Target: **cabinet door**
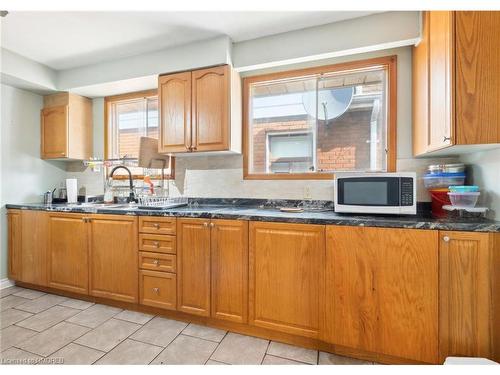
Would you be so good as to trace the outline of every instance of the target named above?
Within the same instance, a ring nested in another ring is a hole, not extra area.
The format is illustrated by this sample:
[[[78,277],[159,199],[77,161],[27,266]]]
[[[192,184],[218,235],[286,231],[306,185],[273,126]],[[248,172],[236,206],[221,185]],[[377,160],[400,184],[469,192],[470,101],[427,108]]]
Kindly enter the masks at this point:
[[[91,215],[90,220],[89,246],[90,264],[90,295],[128,302],[138,302],[138,253],[137,218],[120,215]]]
[[[211,316],[217,318],[242,323],[247,323],[248,279],[248,222],[239,220],[212,220],[211,225],[211,301]]]
[[[21,231],[22,227],[21,218],[21,211],[17,210],[8,210],[7,214],[8,216],[8,277],[12,280],[21,280],[22,268],[22,235]]]
[[[452,11],[432,11],[428,12],[429,32],[429,119],[428,144],[427,150],[430,151],[442,148],[450,145],[454,143],[454,31],[454,24],[453,19],[454,15]]]
[[[324,278],[325,240],[324,235],[324,226],[258,222],[250,222],[249,249],[249,323],[253,325],[298,335],[314,338],[318,337]]]
[[[499,251],[490,246],[490,235],[486,233],[458,232],[440,232],[440,352],[442,360],[448,356],[458,356],[491,357],[491,340],[490,331],[495,323],[491,316],[492,304],[492,291],[490,283],[492,272],[496,267],[500,267],[498,255],[496,265],[491,251]],[[500,334],[497,321],[496,333]]]
[[[229,67],[227,65],[217,67],[193,71],[192,74],[192,110],[193,140],[192,142],[194,151],[214,151],[227,150],[229,147],[229,103],[230,94],[229,89]]]
[[[438,349],[438,231],[331,226],[327,226],[326,276],[326,294],[324,340],[331,343],[347,347],[430,363],[437,363]]]
[[[22,266],[21,277],[21,281],[32,284],[46,286],[47,284],[47,250],[48,216],[47,212],[42,211],[22,210],[21,215],[21,238],[21,262]]]
[[[41,112],[41,156],[43,159],[60,158],[68,157],[68,105],[62,105],[43,109]]]
[[[48,218],[48,261],[47,265],[48,281],[48,286],[77,293],[88,294],[88,234],[87,227],[84,216],[80,214],[50,214]]]
[[[209,220],[205,219],[177,219],[177,275],[178,301],[177,306],[180,311],[197,315],[206,316],[210,316],[210,233]]]
[[[159,77],[159,85],[158,89],[160,117],[160,128],[159,151],[164,153],[171,152],[183,152],[190,151],[191,143],[191,72],[184,72]]]
[[[500,143],[500,49],[499,45],[500,25],[500,11],[469,11],[467,12],[456,12],[456,98],[457,144],[475,144]]]
[[[176,310],[176,275],[168,272],[160,272],[144,270],[141,270],[139,276],[140,304],[172,310]]]

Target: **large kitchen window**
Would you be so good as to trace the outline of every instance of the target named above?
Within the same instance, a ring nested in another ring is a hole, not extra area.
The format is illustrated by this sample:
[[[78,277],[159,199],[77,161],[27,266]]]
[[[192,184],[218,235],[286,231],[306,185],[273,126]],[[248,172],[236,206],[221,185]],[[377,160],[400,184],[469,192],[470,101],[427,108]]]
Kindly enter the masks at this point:
[[[396,77],[396,57],[392,56],[330,66],[292,71],[245,78],[244,82],[245,178],[331,178],[334,171],[395,171]]]

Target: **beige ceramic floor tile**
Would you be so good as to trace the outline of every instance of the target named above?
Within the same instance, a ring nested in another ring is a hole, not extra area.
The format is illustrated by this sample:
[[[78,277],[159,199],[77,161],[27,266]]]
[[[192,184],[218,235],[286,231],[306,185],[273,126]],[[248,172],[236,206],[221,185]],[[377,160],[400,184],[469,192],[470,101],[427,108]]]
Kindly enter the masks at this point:
[[[205,364],[218,345],[216,342],[201,339],[195,337],[187,336],[180,334],[171,344],[170,343],[152,363],[153,364],[182,365],[200,365]]]
[[[58,304],[61,306],[63,306],[81,310],[84,310],[94,305],[94,303],[92,302],[85,301],[81,300],[68,298],[68,299]]]
[[[40,297],[46,294],[47,293],[41,292],[36,290],[26,289],[23,288],[21,291],[13,293],[14,295],[25,298],[30,299],[35,299]]]
[[[318,358],[318,351],[316,350],[307,349],[291,345],[276,342],[272,341],[269,346],[267,353],[268,354],[279,357],[311,364],[317,364]]]
[[[47,294],[40,297],[29,301],[16,307],[17,309],[33,313],[38,313],[48,309],[66,300],[68,298],[55,295]]]
[[[26,328],[41,332],[73,316],[79,312],[79,310],[69,308],[61,306],[54,306],[50,308],[18,323],[16,325]]]
[[[222,341],[217,349],[210,359],[232,364],[240,364],[244,365],[261,364],[267,349],[269,341],[267,340],[232,333],[228,333]]]
[[[87,346],[102,351],[108,352],[125,339],[140,328],[141,326],[137,324],[116,319],[111,319],[89,332],[75,341],[75,343]]]
[[[89,365],[95,362],[105,354],[105,352],[100,351],[73,343],[71,343],[66,346],[51,355],[49,358],[58,358],[62,359],[63,364],[68,365]]]
[[[99,360],[96,364],[134,365],[148,364],[162,351],[162,347],[152,345],[133,340],[127,339],[121,343]]]
[[[12,325],[0,331],[0,350],[3,351],[22,342],[38,333],[35,331],[13,325]]]
[[[91,329],[66,322],[62,322],[32,337],[17,345],[19,348],[45,357],[50,355],[86,333]]]
[[[154,345],[166,347],[187,325],[187,323],[163,318],[159,317],[155,317],[129,338]]]
[[[0,353],[1,365],[32,365],[37,364],[39,360],[43,359],[43,358],[35,354],[24,351],[14,347],[4,351]]]
[[[21,291],[25,289],[16,286],[12,286],[12,287],[5,288],[0,290],[0,298],[3,298],[14,293],[20,292]]]
[[[9,308],[12,308],[21,305],[30,300],[25,298],[16,296],[14,295],[9,295],[5,297],[0,299],[0,311],[3,311]]]
[[[210,327],[198,325],[191,322],[182,333],[182,334],[216,342],[221,342],[227,332],[226,331]]]
[[[123,320],[143,325],[144,324],[151,320],[154,316],[155,315],[145,314],[140,312],[125,310],[115,316],[114,318]]]
[[[322,365],[372,365],[373,362],[366,361],[348,357],[338,355],[324,352],[319,352],[319,364]]]
[[[90,307],[69,319],[67,320],[70,322],[92,328],[96,327],[108,320],[123,310],[113,307],[102,305],[97,304]]]
[[[6,310],[1,312],[0,326],[0,330],[7,327],[11,325],[33,316],[33,314],[24,311],[13,309],[8,309]]]
[[[263,362],[261,363],[264,365],[307,365],[306,363],[295,361],[289,359],[278,357],[271,355],[267,354],[264,358]]]

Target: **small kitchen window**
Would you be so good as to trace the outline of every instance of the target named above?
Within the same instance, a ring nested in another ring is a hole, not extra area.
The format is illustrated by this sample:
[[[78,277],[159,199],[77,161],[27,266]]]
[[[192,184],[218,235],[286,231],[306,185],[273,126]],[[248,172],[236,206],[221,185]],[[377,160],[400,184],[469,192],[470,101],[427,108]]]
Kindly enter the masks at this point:
[[[304,179],[331,178],[335,171],[395,171],[396,149],[396,57],[392,56],[329,66],[244,78],[244,110],[245,179]]]

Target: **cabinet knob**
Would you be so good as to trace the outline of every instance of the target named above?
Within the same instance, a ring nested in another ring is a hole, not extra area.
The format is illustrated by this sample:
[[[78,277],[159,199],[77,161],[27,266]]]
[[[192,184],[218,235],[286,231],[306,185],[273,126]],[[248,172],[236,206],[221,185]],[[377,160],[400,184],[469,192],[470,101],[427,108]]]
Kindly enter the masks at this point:
[[[152,291],[157,294],[159,293],[160,289],[156,287],[151,289],[153,290]]]
[[[159,242],[155,241],[154,243],[153,241],[153,245],[157,248],[159,248],[160,245]]]
[[[160,224],[158,223],[154,223],[153,226],[154,228],[159,229],[160,228]]]
[[[208,227],[209,223],[208,225],[208,222],[205,222],[203,223],[204,227]]]
[[[210,227],[212,228],[216,225],[214,223],[210,223]]]
[[[157,265],[158,267],[159,263],[159,261],[160,260],[157,259],[153,260],[153,264]]]
[[[444,236],[443,239],[444,242],[449,242],[450,241],[450,237],[448,236]]]

